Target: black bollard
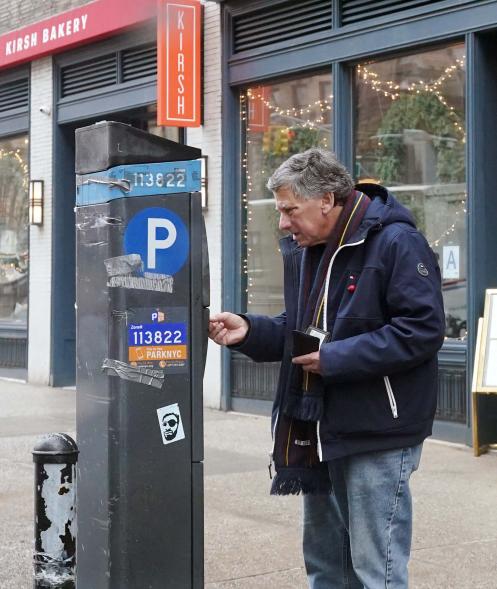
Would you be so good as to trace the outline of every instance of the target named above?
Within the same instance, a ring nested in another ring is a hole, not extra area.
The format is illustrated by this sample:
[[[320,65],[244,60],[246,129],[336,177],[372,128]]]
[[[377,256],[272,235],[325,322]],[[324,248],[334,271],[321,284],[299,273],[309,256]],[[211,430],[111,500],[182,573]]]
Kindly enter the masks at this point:
[[[75,589],[76,539],[76,466],[78,451],[76,442],[67,434],[47,434],[37,442],[33,451],[33,460],[35,464],[35,536],[34,559],[34,589]]]

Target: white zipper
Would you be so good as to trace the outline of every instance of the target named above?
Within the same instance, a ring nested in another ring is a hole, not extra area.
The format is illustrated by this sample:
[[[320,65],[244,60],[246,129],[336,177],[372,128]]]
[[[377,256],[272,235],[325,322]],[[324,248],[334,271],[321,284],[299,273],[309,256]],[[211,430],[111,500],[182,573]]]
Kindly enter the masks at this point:
[[[272,479],[272,466],[274,462],[274,458],[275,444],[276,443],[275,436],[277,424],[279,416],[278,412],[275,419],[275,422],[272,434],[272,449],[269,455],[269,466],[268,464],[270,478]]]
[[[323,325],[325,330],[328,331],[327,318],[327,303],[331,271],[334,260],[339,251],[344,248],[359,245],[365,242],[365,237],[362,241],[346,244],[338,248],[332,257],[329,264],[325,281],[325,286],[323,310]],[[388,376],[384,376],[384,381],[393,417],[397,420],[398,414],[397,404],[390,381]],[[321,447],[319,436],[319,421],[317,425],[318,441],[318,454],[322,462]]]
[[[275,439],[275,434],[278,420],[279,416],[279,411],[276,415],[275,422],[272,434],[273,440],[273,451],[274,453]]]
[[[398,417],[398,412],[396,400],[393,391],[390,381],[388,376],[384,376],[384,380],[387,393],[392,413],[393,416],[396,420]]]
[[[328,330],[327,325],[327,303],[329,287],[329,282],[332,266],[338,252],[346,247],[350,247],[360,245],[365,242],[365,238],[361,240],[362,241],[342,245],[336,250],[331,259],[328,267],[325,282],[325,290],[323,298],[324,302],[323,307],[323,326],[326,331]],[[320,426],[320,421],[317,421],[316,425],[317,441],[317,451],[320,462],[323,462],[322,449],[319,430]],[[274,455],[275,438],[275,434],[278,417],[278,413],[277,415],[273,432],[273,453]]]
[[[327,304],[329,287],[329,283],[331,272],[332,266],[335,258],[339,251],[340,251],[346,247],[350,247],[359,245],[365,242],[365,238],[360,241],[353,243],[345,244],[337,249],[331,259],[328,268],[325,281],[325,291],[323,297],[324,302],[323,305],[323,327],[325,331],[328,331],[327,318]]]
[[[319,461],[321,462],[323,461],[322,452],[322,448],[321,443],[319,430],[320,426],[320,421],[317,421],[316,427],[317,437],[317,450]]]
[[[325,331],[328,331],[327,316],[327,305],[329,288],[329,284],[332,266],[335,259],[339,251],[340,251],[346,247],[350,247],[359,245],[365,242],[365,238],[361,240],[362,241],[346,244],[345,244],[337,249],[333,255],[329,263],[325,280],[325,291],[323,297],[323,327]],[[319,430],[320,426],[320,422],[318,420],[316,425],[317,439],[317,451],[320,463],[323,461],[322,453],[322,449]]]

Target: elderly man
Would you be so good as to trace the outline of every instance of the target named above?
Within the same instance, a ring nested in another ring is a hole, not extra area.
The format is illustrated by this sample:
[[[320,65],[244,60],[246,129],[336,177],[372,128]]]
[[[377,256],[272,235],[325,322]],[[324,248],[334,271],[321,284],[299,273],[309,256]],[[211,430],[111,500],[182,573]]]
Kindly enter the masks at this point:
[[[443,342],[445,325],[438,264],[425,239],[417,230],[412,216],[385,188],[371,183],[354,186],[346,169],[328,151],[314,149],[292,156],[278,168],[268,182],[280,215],[280,229],[291,234],[280,241],[284,267],[285,312],[276,317],[221,313],[211,317],[210,337],[219,344],[232,346],[257,361],[282,361],[273,414],[273,456],[276,472],[271,492],[275,494],[304,493],[304,559],[311,589],[352,588],[407,588],[412,526],[410,475],[418,468],[423,440],[430,435],[436,406],[437,374],[437,352]]]

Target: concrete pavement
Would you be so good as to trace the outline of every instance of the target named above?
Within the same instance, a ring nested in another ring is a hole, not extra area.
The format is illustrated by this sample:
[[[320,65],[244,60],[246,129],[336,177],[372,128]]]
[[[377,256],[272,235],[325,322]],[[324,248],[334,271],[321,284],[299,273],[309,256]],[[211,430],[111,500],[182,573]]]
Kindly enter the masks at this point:
[[[270,443],[269,418],[206,410],[205,415],[205,545],[206,589],[305,589],[306,585],[300,548],[300,497],[273,498],[268,495],[267,455]],[[412,589],[497,589],[497,454],[491,454],[475,459],[468,448],[427,441],[420,469],[413,477],[415,520],[413,551],[410,568]],[[31,450],[38,435],[55,430],[75,434],[75,391],[31,386],[0,380],[0,589],[27,589],[31,587],[31,563],[33,512],[33,470]]]

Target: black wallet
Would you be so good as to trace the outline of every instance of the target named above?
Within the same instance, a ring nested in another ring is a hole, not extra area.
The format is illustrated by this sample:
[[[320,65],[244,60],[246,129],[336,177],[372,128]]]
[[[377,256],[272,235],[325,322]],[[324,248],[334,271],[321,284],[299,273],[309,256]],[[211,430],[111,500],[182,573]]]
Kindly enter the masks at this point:
[[[297,330],[293,330],[292,357],[300,356],[315,352],[319,350],[320,340],[319,338],[304,332]]]

